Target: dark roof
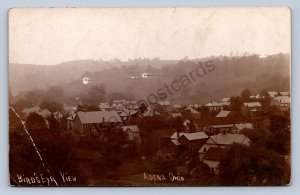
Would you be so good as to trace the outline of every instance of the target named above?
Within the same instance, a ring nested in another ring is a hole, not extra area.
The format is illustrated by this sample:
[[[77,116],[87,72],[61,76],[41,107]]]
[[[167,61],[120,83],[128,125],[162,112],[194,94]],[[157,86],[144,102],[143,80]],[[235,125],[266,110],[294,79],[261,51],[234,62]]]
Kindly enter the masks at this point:
[[[170,138],[176,130],[174,129],[161,129],[159,130],[155,130],[151,132],[158,138]]]
[[[204,160],[206,160],[219,161],[221,157],[221,155],[223,151],[223,149],[219,148],[211,147],[207,152],[204,157]]]
[[[104,118],[105,123],[106,122],[123,122],[116,111],[95,111],[83,112],[79,111],[81,112],[77,112],[77,116],[78,116],[82,124],[97,123],[102,123]]]

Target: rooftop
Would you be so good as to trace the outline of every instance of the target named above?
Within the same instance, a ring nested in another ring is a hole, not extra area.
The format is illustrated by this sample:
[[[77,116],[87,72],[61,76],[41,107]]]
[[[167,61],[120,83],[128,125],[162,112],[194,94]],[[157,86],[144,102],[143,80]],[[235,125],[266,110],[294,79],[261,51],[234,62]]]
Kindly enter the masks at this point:
[[[179,137],[183,136],[187,138],[189,140],[195,140],[204,139],[208,138],[208,135],[204,132],[197,132],[191,133],[179,132]],[[174,132],[170,138],[173,139],[177,139],[177,132]]]
[[[227,117],[230,113],[232,111],[227,111],[223,110],[221,111],[217,114],[216,118],[223,118]]]
[[[116,111],[97,111],[83,112],[79,111],[81,112],[77,112],[77,115],[82,123],[84,124],[97,123],[102,123],[104,119],[104,122],[123,122]]]
[[[124,131],[128,129],[133,132],[139,132],[140,130],[138,126],[136,125],[131,125],[129,126],[125,126],[121,128],[124,130]]]
[[[246,107],[252,108],[257,107],[261,107],[261,106],[260,102],[246,102],[242,104]]]
[[[273,99],[276,100],[281,103],[288,104],[292,103],[291,102],[291,100],[289,96],[278,96]]]
[[[229,133],[225,134],[221,133],[216,135],[210,136],[211,139],[217,143],[215,144],[227,145],[235,143],[244,144],[249,144],[250,142],[249,138],[242,134],[231,134]]]

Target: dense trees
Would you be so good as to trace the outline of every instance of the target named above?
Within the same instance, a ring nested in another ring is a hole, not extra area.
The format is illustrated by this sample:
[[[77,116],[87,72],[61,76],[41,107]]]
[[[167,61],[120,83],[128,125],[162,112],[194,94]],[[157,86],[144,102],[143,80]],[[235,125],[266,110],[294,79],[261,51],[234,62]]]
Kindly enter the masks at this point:
[[[250,101],[250,97],[252,94],[250,90],[248,89],[244,89],[241,94],[241,98],[243,102],[247,102]]]
[[[290,144],[291,137],[290,128],[290,122],[288,118],[281,115],[276,114],[272,116],[271,115],[270,121],[271,119],[271,125],[270,129],[271,131],[274,135],[274,139],[277,143],[276,147],[279,154],[284,155],[288,155],[290,152],[291,145]]]
[[[219,171],[220,183],[227,185],[281,185],[288,184],[290,180],[290,174],[289,166],[285,160],[276,152],[263,147],[250,147],[245,145],[237,144],[233,144],[225,151],[221,158],[219,167]]]
[[[41,102],[40,107],[42,109],[46,109],[53,113],[53,112],[60,111],[58,112],[63,112],[63,107],[62,103],[56,102],[57,101],[47,100],[43,100],[45,101]]]
[[[195,61],[190,60],[184,61],[146,60],[131,60],[127,62],[115,62],[119,65],[113,69],[109,69],[113,66],[109,62],[99,61],[95,62],[89,61],[85,61],[82,67],[76,65],[84,62],[77,62],[67,63],[63,66],[51,67],[51,71],[48,67],[32,66],[29,71],[23,69],[24,67],[15,68],[11,73],[22,70],[28,75],[18,79],[22,80],[10,86],[14,95],[18,95],[19,91],[34,91],[35,83],[40,84],[39,88],[48,91],[50,96],[45,95],[54,100],[63,98],[67,103],[68,97],[77,97],[81,93],[86,95],[91,86],[83,86],[82,82],[83,72],[90,71],[87,75],[94,79],[101,81],[101,83],[113,86],[114,91],[121,92],[128,98],[130,93],[137,97],[144,97],[144,90],[153,89],[159,89],[165,83],[171,79],[176,79],[194,69]],[[212,57],[213,61],[216,66],[216,69],[211,76],[207,75],[201,82],[194,82],[195,85],[191,84],[189,89],[182,90],[182,94],[175,94],[171,96],[176,101],[182,101],[182,103],[187,104],[194,100],[199,99],[198,103],[203,104],[211,101],[211,97],[225,97],[239,90],[245,86],[253,92],[257,92],[262,89],[276,90],[280,89],[285,90],[289,90],[290,85],[289,78],[289,55],[283,54],[279,54],[270,57],[262,58],[256,55],[248,55],[236,57]],[[130,79],[129,75],[136,76],[144,72],[154,72],[155,74],[170,75],[170,77],[156,77],[153,83],[150,78],[144,82]],[[91,66],[95,63],[100,63],[110,68],[103,70],[97,66]],[[61,82],[60,87],[54,86],[47,90],[49,85],[57,85]],[[63,71],[65,74],[59,75],[55,70]],[[185,92],[190,92],[189,96],[184,98]],[[43,69],[48,73],[41,76],[40,72],[44,72]],[[39,94],[31,94],[32,98]],[[46,82],[40,82],[42,77]],[[60,88],[64,89],[63,95]],[[106,102],[110,97],[106,96]],[[27,81],[30,76],[31,82]],[[72,71],[72,75],[67,73]],[[31,73],[36,71],[36,75]],[[97,82],[92,82],[93,85]]]
[[[105,89],[103,85],[99,86],[92,86],[89,88],[87,93],[83,94],[82,95],[80,99],[84,105],[97,105],[101,102],[105,101],[105,97],[106,93]]]
[[[34,112],[33,112],[29,114],[26,120],[26,127],[29,129],[45,129],[46,127],[46,123],[43,117],[40,115]]]
[[[243,101],[241,97],[237,96],[234,96],[230,98],[230,102],[231,102],[230,104],[231,110],[240,112],[241,111],[241,107],[243,103]]]

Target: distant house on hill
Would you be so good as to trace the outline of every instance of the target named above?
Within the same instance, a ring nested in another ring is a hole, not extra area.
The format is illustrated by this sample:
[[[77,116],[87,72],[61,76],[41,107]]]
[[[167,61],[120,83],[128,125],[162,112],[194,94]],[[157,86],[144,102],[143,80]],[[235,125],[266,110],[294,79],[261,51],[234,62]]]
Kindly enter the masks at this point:
[[[182,118],[183,117],[181,113],[170,113],[170,117],[175,118],[173,119],[178,118]]]
[[[224,99],[220,100],[220,102],[230,102],[230,98],[222,98]]]
[[[113,104],[120,104],[125,105],[127,102],[128,101],[123,99],[121,100],[113,100]]]
[[[77,106],[72,106],[64,104],[63,103],[63,108],[66,113],[70,114],[74,114],[76,112],[77,108]]]
[[[162,106],[170,106],[170,102],[168,101],[159,101],[158,104]]]
[[[100,103],[99,106],[98,106],[101,111],[108,111],[112,108],[111,107],[108,103],[104,102],[105,103]]]
[[[211,102],[204,105],[206,107],[212,112],[213,111],[219,111],[224,109],[224,108],[229,106],[230,104],[230,102],[225,100],[228,100],[223,98],[221,101],[222,102]]]
[[[290,92],[288,91],[284,91],[280,92],[276,91],[268,91],[269,96],[273,99],[278,96],[290,96]]]
[[[59,121],[60,121],[63,116],[60,112],[57,111],[53,113],[54,118]]]
[[[37,112],[37,113],[43,117],[44,119],[48,119],[50,117],[51,113],[48,109],[42,109]]]
[[[38,106],[33,106],[35,107],[27,108],[23,109],[22,112],[26,117],[31,113],[36,113],[40,115],[45,119],[49,118],[51,114],[51,112],[50,111],[46,109],[42,109]]]
[[[36,112],[36,113],[41,110],[39,106],[35,106],[30,108],[25,108],[22,110],[22,114],[25,116],[27,116],[31,113]]]
[[[160,115],[160,113],[150,107],[148,107],[143,114],[144,117],[152,117],[156,115]]]
[[[179,111],[182,107],[182,105],[180,104],[174,104],[173,107],[174,110]]]

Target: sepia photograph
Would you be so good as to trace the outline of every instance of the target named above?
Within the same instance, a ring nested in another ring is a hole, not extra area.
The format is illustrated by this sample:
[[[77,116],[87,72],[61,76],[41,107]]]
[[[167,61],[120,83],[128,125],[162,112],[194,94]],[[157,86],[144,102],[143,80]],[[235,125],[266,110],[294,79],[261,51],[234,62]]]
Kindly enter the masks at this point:
[[[291,11],[288,7],[212,7],[208,8],[11,8],[8,14],[8,41],[9,61],[8,65],[9,125],[9,176],[10,186],[51,186],[55,187],[68,186],[264,186],[286,186],[291,184]]]

